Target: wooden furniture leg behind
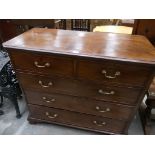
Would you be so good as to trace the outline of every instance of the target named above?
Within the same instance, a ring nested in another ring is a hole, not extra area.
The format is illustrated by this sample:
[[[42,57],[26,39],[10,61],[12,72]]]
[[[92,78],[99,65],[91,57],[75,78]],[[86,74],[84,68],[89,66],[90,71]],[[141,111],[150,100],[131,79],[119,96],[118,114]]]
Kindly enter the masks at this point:
[[[152,123],[154,119],[152,114],[151,112],[153,108],[154,110],[155,106],[155,78],[154,78],[148,91],[146,103],[146,107],[145,108],[142,104],[139,110],[140,116],[142,123],[144,134],[148,135],[149,134],[151,133],[151,129]]]

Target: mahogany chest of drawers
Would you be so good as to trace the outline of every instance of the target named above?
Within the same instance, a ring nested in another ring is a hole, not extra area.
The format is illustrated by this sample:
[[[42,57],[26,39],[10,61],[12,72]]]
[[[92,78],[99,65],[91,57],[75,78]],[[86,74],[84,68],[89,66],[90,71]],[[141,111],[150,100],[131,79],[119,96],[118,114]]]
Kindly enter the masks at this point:
[[[155,52],[154,48],[145,37],[136,35],[131,35],[94,32],[84,32],[50,29],[34,28],[4,43],[3,46],[7,49],[21,86],[25,94],[29,110],[29,115],[28,119],[31,123],[42,122],[53,123],[95,131],[106,134],[127,134],[128,128],[138,108],[141,103],[146,92],[153,77],[155,68]]]

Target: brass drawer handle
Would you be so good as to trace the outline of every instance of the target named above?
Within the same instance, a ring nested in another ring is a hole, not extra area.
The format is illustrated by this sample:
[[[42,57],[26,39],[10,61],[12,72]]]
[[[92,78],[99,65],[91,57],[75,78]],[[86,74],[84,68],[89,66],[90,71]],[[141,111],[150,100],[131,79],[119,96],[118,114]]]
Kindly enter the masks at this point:
[[[99,89],[98,91],[100,94],[107,95],[114,95],[116,93],[113,91],[108,92],[101,90],[103,89]]]
[[[52,116],[48,113],[50,112],[47,112],[45,113],[48,118],[53,119],[57,117],[59,115],[57,114],[53,114]]]
[[[94,124],[98,126],[105,126],[106,124],[106,122],[104,122],[98,123],[97,121],[93,121]]]
[[[50,81],[47,85],[43,85],[43,83],[40,79],[38,83],[44,88],[47,88],[53,85],[52,81],[51,83]]]
[[[35,60],[34,64],[36,67],[41,68],[49,67],[50,65],[50,63],[46,63],[43,65],[38,65],[40,64],[36,61]]]
[[[106,78],[111,79],[113,79],[120,75],[120,72],[118,71],[117,70],[114,76],[107,75],[107,71],[106,70],[102,70],[102,74],[104,74]]]
[[[46,97],[42,97],[43,100],[48,103],[54,102],[57,101],[53,98],[48,100]]]
[[[96,110],[102,113],[109,112],[112,110],[109,108],[104,109],[106,110],[100,110],[102,109],[98,106],[96,106]]]

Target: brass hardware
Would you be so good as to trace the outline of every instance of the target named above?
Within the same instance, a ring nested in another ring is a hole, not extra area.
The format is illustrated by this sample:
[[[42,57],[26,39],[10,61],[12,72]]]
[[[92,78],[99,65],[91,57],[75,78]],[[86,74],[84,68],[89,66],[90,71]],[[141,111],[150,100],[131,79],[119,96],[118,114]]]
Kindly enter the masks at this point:
[[[48,100],[46,97],[42,97],[43,100],[48,103],[54,102],[57,101],[53,98]]]
[[[107,95],[114,95],[116,93],[113,91],[108,92],[101,90],[103,89],[99,89],[98,91],[100,94]]]
[[[43,83],[40,79],[38,83],[42,86],[42,87],[47,88],[53,85],[52,81],[51,83],[50,81],[47,85],[43,85]]]
[[[41,68],[49,67],[50,65],[50,63],[46,63],[43,65],[38,65],[40,64],[36,61],[35,60],[34,64],[36,67]]]
[[[102,74],[104,74],[106,78],[111,79],[113,79],[120,75],[120,72],[118,71],[117,70],[114,76],[107,75],[107,71],[106,70],[102,70]]]
[[[98,126],[102,126],[106,125],[106,122],[104,122],[98,123],[97,121],[93,121],[94,124]]]
[[[53,116],[50,115],[49,112],[47,112],[45,113],[48,118],[53,119],[57,117],[59,115],[57,114],[53,114]]]
[[[102,113],[108,112],[112,110],[109,108],[104,109],[106,110],[101,110],[99,106],[96,106],[96,110]]]

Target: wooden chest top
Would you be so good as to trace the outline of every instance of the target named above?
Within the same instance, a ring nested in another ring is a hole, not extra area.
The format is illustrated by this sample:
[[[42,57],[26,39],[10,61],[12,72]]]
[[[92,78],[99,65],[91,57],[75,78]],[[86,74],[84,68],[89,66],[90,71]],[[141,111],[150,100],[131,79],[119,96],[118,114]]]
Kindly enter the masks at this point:
[[[47,29],[43,28],[34,28],[4,43],[3,42],[3,46],[9,48],[22,49],[26,50],[37,51],[53,53],[68,55],[75,55],[85,57],[101,58],[109,60],[117,60],[133,62],[148,64],[155,64],[155,50],[153,46],[144,36],[135,35],[117,34],[110,33],[92,32],[71,31],[69,30]]]

